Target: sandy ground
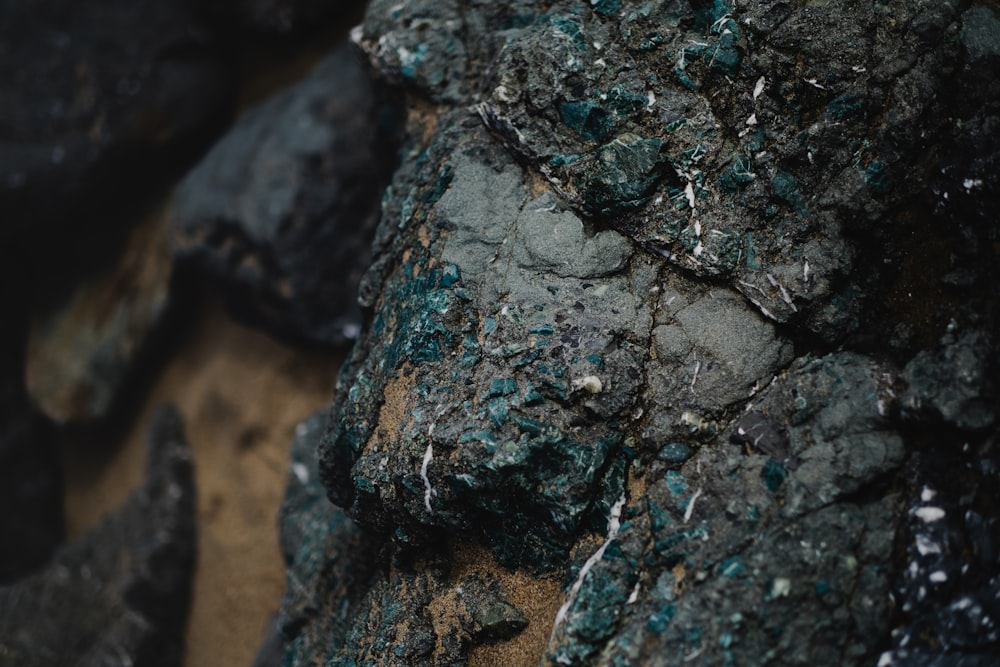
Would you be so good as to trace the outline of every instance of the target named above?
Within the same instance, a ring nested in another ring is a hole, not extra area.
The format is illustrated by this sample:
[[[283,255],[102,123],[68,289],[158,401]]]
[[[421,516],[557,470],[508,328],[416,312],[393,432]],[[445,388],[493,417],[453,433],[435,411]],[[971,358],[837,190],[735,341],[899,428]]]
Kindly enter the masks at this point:
[[[159,374],[120,443],[92,443],[83,438],[67,438],[61,447],[66,479],[66,521],[70,539],[89,529],[103,514],[119,507],[140,483],[144,462],[144,430],[149,414],[159,405],[170,401],[182,412],[194,454],[198,497],[198,563],[186,640],[186,667],[249,667],[272,615],[276,612],[284,589],[284,568],[278,547],[276,516],[285,485],[288,454],[295,426],[306,417],[329,404],[339,360],[332,355],[296,351],[230,321],[216,302],[208,301],[191,334]]]

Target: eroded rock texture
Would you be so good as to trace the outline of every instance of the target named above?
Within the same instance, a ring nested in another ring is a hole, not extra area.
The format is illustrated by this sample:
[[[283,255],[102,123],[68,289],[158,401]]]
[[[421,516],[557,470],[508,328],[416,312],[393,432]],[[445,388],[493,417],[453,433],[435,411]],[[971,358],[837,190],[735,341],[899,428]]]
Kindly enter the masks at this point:
[[[191,578],[195,562],[194,485],[191,456],[179,415],[172,409],[163,409],[155,415],[149,427],[147,476],[143,486],[124,507],[78,539],[59,548],[47,568],[0,589],[0,659],[4,664],[29,666],[68,665],[151,665],[167,667],[181,664],[182,637],[191,591]]]
[[[472,3],[375,0],[356,36],[383,78],[408,91],[408,144],[382,207],[371,267],[360,290],[368,321],[341,376],[318,462],[329,497],[379,546],[362,603],[311,619],[307,633],[284,629],[296,648],[328,622],[327,645],[288,653],[288,663],[428,665],[474,664],[665,665],[694,664],[958,664],[958,660],[988,661],[997,650],[996,454],[995,223],[998,97],[997,9],[968,3],[640,1]],[[482,589],[494,594],[503,632],[485,632],[474,599]],[[938,492],[952,505],[926,509]]]

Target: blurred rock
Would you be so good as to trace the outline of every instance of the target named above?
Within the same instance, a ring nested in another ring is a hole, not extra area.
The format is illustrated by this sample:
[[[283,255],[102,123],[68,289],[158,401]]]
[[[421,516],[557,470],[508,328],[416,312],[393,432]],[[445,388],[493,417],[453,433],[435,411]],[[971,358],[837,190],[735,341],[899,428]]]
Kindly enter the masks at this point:
[[[191,592],[190,585],[195,560],[194,487],[192,463],[179,415],[172,409],[163,409],[154,416],[149,427],[147,476],[143,486],[121,510],[109,516],[82,537],[60,548],[47,569],[0,590],[0,655],[6,665],[124,665],[179,666],[183,647],[182,635]]]
[[[59,424],[79,424],[103,420],[109,416],[129,380],[133,379],[137,362],[144,353],[148,354],[151,341],[163,324],[170,305],[173,269],[168,215],[160,208],[129,230],[122,252],[96,275],[66,286],[56,286],[37,300],[27,347],[26,386],[33,402],[48,418]]]
[[[0,380],[0,585],[8,584],[45,564],[55,549],[64,539],[62,480],[52,430],[30,407],[20,385],[20,376]]]
[[[357,23],[362,15],[364,3],[358,0],[332,2],[321,0],[210,0],[196,4],[198,9],[229,25],[277,36],[283,36],[316,30],[319,26],[330,25],[347,28]]]
[[[286,338],[327,345],[341,343],[358,335],[361,317],[356,302],[357,283],[368,261],[371,238],[378,215],[380,198],[395,163],[401,125],[396,107],[373,83],[352,47],[346,45],[318,64],[305,80],[244,113],[233,128],[182,182],[175,195],[175,226],[179,239],[178,256],[195,263],[225,286],[227,301],[235,313]]]
[[[5,2],[0,31],[0,211],[4,211],[0,234],[1,238],[26,237],[45,240],[52,223],[60,223],[63,231],[88,238],[128,210],[207,143],[226,116],[234,92],[229,73],[210,36],[181,2],[173,0],[106,0],[97,4],[46,0],[39,2]],[[76,219],[84,209],[92,214],[85,223]]]

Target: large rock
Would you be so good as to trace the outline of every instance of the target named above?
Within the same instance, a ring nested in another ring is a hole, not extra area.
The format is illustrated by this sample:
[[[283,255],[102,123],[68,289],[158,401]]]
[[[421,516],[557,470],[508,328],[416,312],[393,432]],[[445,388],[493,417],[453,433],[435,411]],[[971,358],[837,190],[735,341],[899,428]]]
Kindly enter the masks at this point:
[[[737,7],[721,2],[503,4],[375,0],[356,37],[382,76],[408,90],[410,142],[384,202],[370,269],[359,292],[371,315],[343,371],[320,451],[319,469],[330,498],[381,546],[363,604],[333,619],[327,644],[291,655],[290,665],[325,661],[391,665],[495,664],[887,664],[916,654],[923,664],[983,664],[998,647],[993,633],[975,636],[971,628],[996,624],[995,493],[996,231],[987,211],[996,197],[996,143],[986,135],[1000,109],[991,87],[995,10],[929,3],[786,2]],[[480,568],[474,574],[511,607],[505,635],[483,636],[463,612],[471,552]],[[956,576],[966,540],[980,561],[967,577]],[[928,536],[920,524],[935,524],[954,537]],[[952,507],[928,505],[937,489]],[[951,629],[930,635],[935,619]],[[933,349],[951,318],[949,338]],[[929,596],[944,580],[959,582]]]
[[[354,49],[346,45],[319,63],[307,79],[244,113],[233,127],[183,181],[176,192],[174,217],[181,258],[195,262],[227,287],[227,300],[237,313],[284,336],[321,344],[336,344],[357,336],[361,318],[356,302],[357,284],[365,265],[382,193],[394,166],[401,126],[396,108],[371,79]]]
[[[0,656],[5,664],[29,666],[138,664],[168,667],[180,665],[195,556],[194,482],[191,456],[178,414],[172,409],[163,409],[154,416],[149,428],[147,476],[142,488],[119,510],[83,536],[59,549],[48,568],[0,590]]]

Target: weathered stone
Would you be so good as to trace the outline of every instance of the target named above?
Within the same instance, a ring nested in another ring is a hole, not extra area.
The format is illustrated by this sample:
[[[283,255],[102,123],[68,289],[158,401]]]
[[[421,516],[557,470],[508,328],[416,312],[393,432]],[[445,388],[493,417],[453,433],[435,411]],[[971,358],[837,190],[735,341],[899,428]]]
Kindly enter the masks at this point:
[[[465,664],[461,632],[453,624],[457,552],[477,548],[519,576],[546,574],[562,579],[561,607],[542,621],[548,641],[541,664],[874,664],[908,627],[921,635],[935,618],[953,635],[940,660],[952,660],[966,644],[976,660],[994,648],[990,637],[976,643],[960,596],[902,613],[889,594],[913,597],[913,587],[896,585],[910,561],[907,496],[939,455],[951,471],[968,464],[952,444],[963,433],[985,452],[992,423],[977,406],[991,402],[990,362],[974,374],[972,360],[993,354],[996,235],[987,203],[996,190],[995,101],[986,82],[993,61],[981,43],[994,15],[935,3],[757,3],[690,2],[509,5],[374,2],[357,38],[382,76],[408,90],[410,140],[387,196],[360,299],[372,313],[340,377],[319,467],[330,498],[384,543],[377,576],[347,641],[313,657],[346,663]],[[970,501],[958,535],[986,556],[979,570],[981,619],[996,575],[991,457],[985,457]],[[906,289],[918,279],[967,289],[950,313],[971,338],[936,352],[919,350],[941,335],[938,319],[913,316],[926,296],[925,310],[950,307],[939,284],[931,296]],[[922,259],[953,252],[922,275],[905,251],[916,246]],[[902,325],[921,329],[897,345],[886,334]],[[931,443],[914,430],[933,422],[945,438]],[[887,359],[913,359],[903,374]],[[935,661],[933,637],[918,649]]]
[[[357,335],[361,317],[356,304],[357,283],[365,267],[382,191],[395,162],[400,127],[395,106],[372,82],[353,49],[346,45],[319,63],[307,79],[244,113],[233,128],[183,181],[175,194],[173,214],[181,258],[193,261],[226,287],[227,300],[235,313],[286,337],[322,344],[339,344]]]
[[[183,435],[180,417],[170,408],[156,413],[149,427],[147,476],[142,488],[121,509],[80,538],[60,548],[47,568],[0,590],[0,653],[5,663],[21,665],[102,665],[106,664],[181,665],[182,637],[191,591],[191,578],[195,560],[194,483],[190,451]]]
[[[137,362],[149,349],[150,343],[162,327],[171,304],[171,286],[174,272],[169,234],[169,219],[162,210],[157,210],[131,229],[120,254],[110,266],[102,267],[97,273],[74,284],[57,286],[37,300],[28,342],[25,376],[28,393],[39,410],[57,424],[79,424],[103,420],[109,416],[119,400],[123,389],[134,376]]]

